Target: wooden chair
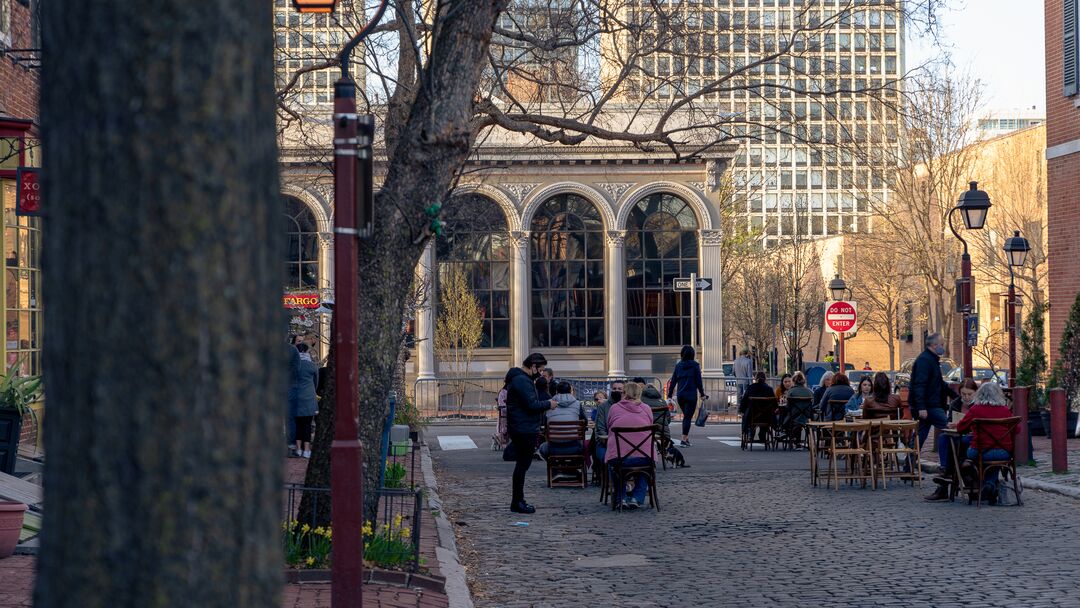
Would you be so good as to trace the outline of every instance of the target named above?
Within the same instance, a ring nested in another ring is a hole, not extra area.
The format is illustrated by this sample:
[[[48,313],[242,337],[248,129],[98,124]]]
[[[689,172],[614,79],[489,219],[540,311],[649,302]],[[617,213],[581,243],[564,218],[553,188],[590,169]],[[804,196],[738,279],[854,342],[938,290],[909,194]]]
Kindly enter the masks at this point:
[[[810,458],[810,469],[812,486],[817,487],[820,473],[822,459],[831,464],[831,454],[830,450],[832,443],[831,438],[833,422],[811,421],[807,423],[807,446]],[[831,467],[826,475],[827,479],[831,474]]]
[[[901,419],[907,420],[911,420],[912,418],[910,411],[909,396],[911,390],[907,387],[899,389],[898,393],[897,393],[901,401],[902,406]]]
[[[548,454],[546,458],[547,468],[547,487],[587,487],[587,471],[585,466],[584,443],[587,422],[583,420],[576,421],[563,421],[547,422],[545,429],[545,439],[548,445]],[[554,443],[566,443],[568,442],[578,442],[582,447],[578,453],[562,455],[550,453]],[[568,472],[574,475],[574,481],[563,481],[554,479],[556,474]]]
[[[762,443],[767,451],[771,447],[776,450],[777,445],[775,435],[775,413],[779,406],[776,397],[750,397],[747,412],[743,415],[747,418],[746,429],[742,434],[741,445],[742,450],[752,449],[754,443]],[[760,435],[764,437],[760,439],[754,439]],[[757,433],[760,428],[764,433]]]
[[[670,412],[666,406],[662,407],[651,407],[654,423],[657,432],[656,437],[656,445],[663,469],[666,470],[666,465],[669,458],[669,450],[674,445],[670,435]],[[674,468],[674,460],[672,457],[672,463]]]
[[[807,424],[813,417],[813,403],[812,398],[795,399],[788,398],[786,411],[781,424],[783,435],[783,441],[788,448],[793,449],[800,447],[808,447],[809,439]]]
[[[830,467],[835,490],[839,490],[839,483],[841,479],[852,481],[861,481],[864,489],[868,480],[873,488],[874,472],[873,452],[871,440],[871,422],[835,422],[832,426],[830,453]],[[839,458],[844,458],[847,462],[846,472],[840,473]]]
[[[920,448],[918,434],[918,421],[910,420],[882,420],[876,424],[877,428],[874,434],[877,444],[878,469],[879,470],[883,489],[887,489],[887,478],[892,477],[909,481],[921,488],[921,473]],[[904,464],[910,465],[905,472]]]
[[[660,510],[656,492],[656,473],[654,456],[650,452],[656,441],[656,425],[648,426],[613,428],[609,429],[608,450],[616,450],[612,465],[611,477],[612,487],[612,510],[622,510],[622,505],[614,499],[615,495],[614,488],[621,486],[625,490],[625,485],[629,476],[636,474],[644,475],[649,480],[649,503],[657,512]],[[631,466],[622,464],[624,459],[642,457],[648,459],[648,464]],[[625,446],[625,452],[621,451]]]
[[[995,434],[1006,434],[1010,437],[1014,437],[1018,426],[1021,421],[1021,417],[1011,417],[1002,419],[988,419],[978,418],[973,420],[972,433],[974,437],[978,437],[990,444],[982,446],[974,463],[976,468],[978,483],[969,494],[969,505],[973,497],[978,509],[981,505],[981,495],[987,472],[994,469],[999,469],[1001,476],[1000,483],[1005,481],[1007,477],[1011,475],[1013,490],[1016,494],[1017,506],[1022,506],[1021,492],[1022,488],[1017,474],[1014,453],[1009,447],[995,437]],[[996,448],[1002,449],[1009,453],[1009,458],[1001,460],[984,460],[983,451]]]

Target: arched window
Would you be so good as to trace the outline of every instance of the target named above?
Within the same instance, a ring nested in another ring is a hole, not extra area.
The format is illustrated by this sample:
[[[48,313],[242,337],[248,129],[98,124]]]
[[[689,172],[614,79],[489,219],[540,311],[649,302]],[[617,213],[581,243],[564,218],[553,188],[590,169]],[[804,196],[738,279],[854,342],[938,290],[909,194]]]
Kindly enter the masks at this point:
[[[291,196],[283,196],[284,219],[288,241],[288,250],[286,258],[286,290],[319,289],[318,228],[314,214],[306,204]]]
[[[594,205],[584,198],[571,194],[562,194],[547,200],[537,211],[531,223],[532,330],[531,344],[535,347],[549,347],[604,346],[604,227],[600,214]]]
[[[475,193],[456,197],[443,214],[445,225],[444,234],[437,240],[436,255],[438,266],[437,281],[456,269],[463,272],[483,312],[484,328],[480,344],[480,348],[508,348],[510,344],[510,250],[507,220],[501,208],[489,198]],[[440,298],[436,296],[434,302],[439,302]]]
[[[698,246],[697,221],[692,208],[680,198],[667,194],[654,194],[639,201],[632,210],[629,218],[626,244],[627,342],[629,346],[676,346],[690,343],[690,292],[673,292],[672,280],[698,271]]]

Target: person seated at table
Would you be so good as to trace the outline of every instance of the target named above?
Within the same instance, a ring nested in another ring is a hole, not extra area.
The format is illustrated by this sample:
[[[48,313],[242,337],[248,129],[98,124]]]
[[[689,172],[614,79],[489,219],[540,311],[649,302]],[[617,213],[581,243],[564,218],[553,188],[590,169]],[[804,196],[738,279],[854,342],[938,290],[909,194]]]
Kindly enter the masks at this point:
[[[863,420],[886,418],[899,419],[900,415],[899,411],[902,407],[902,403],[898,395],[892,394],[892,387],[888,375],[883,372],[876,372],[873,378],[872,393],[863,399],[861,407]]]
[[[742,416],[742,432],[744,435],[748,432],[750,419],[748,415],[750,404],[750,399],[755,398],[775,398],[775,392],[767,383],[767,377],[764,371],[757,371],[754,377],[755,381],[747,389],[739,406],[739,412]],[[765,433],[765,428],[758,429],[763,440]]]
[[[569,422],[587,419],[583,405],[573,394],[572,385],[566,381],[559,381],[556,386],[556,394],[554,399],[558,407],[546,412],[547,422]],[[543,443],[539,449],[541,456],[546,458],[550,455],[570,455],[582,453],[584,445],[579,441],[558,441],[560,442]]]
[[[999,384],[995,382],[987,382],[978,388],[973,398],[971,407],[955,427],[958,432],[962,434],[972,430],[972,435],[961,435],[958,444],[958,454],[967,458],[960,468],[971,473],[969,483],[974,479],[973,462],[981,453],[984,460],[1005,460],[1011,457],[1014,448],[1013,437],[1002,429],[986,429],[987,437],[974,433],[974,419],[1002,419],[1012,417],[1012,412],[1007,400]],[[982,491],[984,497],[991,505],[996,504],[998,495],[997,480],[999,472],[995,469],[988,471]],[[948,484],[934,478],[935,483],[939,484],[937,489],[927,500],[943,500],[949,497]],[[951,471],[953,467],[951,451],[946,443],[941,456],[942,471]],[[1012,432],[1019,433],[1019,427],[1015,427]],[[969,478],[968,474],[964,473],[965,479]]]
[[[966,414],[973,402],[974,397],[979,387],[973,378],[964,378],[958,389],[959,396],[950,402],[950,412],[957,412],[962,416]]]
[[[623,398],[624,382],[616,381],[611,384],[610,391],[606,400],[598,404],[594,413],[594,425],[593,439],[595,463],[605,463],[606,448],[608,436],[608,415],[613,404],[618,402]]]
[[[608,397],[606,392],[603,390],[596,390],[593,395],[593,407],[590,413],[590,419],[595,422],[597,416],[597,412],[601,404],[607,401]]]
[[[830,401],[841,401],[846,402],[855,394],[845,373],[836,373],[832,378],[831,386],[823,393],[819,405],[822,420],[826,421],[839,420],[843,420],[843,411],[831,411]]]
[[[813,405],[815,410],[820,411],[821,409],[821,400],[826,390],[831,386],[835,372],[827,371],[821,377],[819,386],[814,389],[813,396],[814,400]]]
[[[814,397],[814,393],[806,385],[806,378],[802,371],[792,374],[792,387],[786,393],[787,400],[798,399],[804,399],[812,401]]]
[[[609,434],[609,441],[614,441],[615,436],[609,433],[614,429],[650,426],[654,423],[651,409],[640,401],[643,389],[643,385],[636,382],[627,382],[624,388],[622,400],[612,406],[607,416],[607,427]],[[654,442],[648,441],[648,431],[620,435],[621,442],[610,444],[606,450],[605,461],[609,466],[609,475],[613,474],[612,464],[618,458],[623,466],[643,466],[655,459]],[[643,505],[648,488],[648,478],[639,474],[634,476],[634,487],[630,496],[626,497],[625,486],[615,485],[614,500],[624,508],[635,509]],[[631,455],[637,443],[644,443],[639,449],[649,455],[645,457],[638,453]]]
[[[873,382],[870,376],[865,376],[860,379],[857,388],[854,393],[845,406],[845,410],[848,412],[860,411],[864,401],[872,396],[873,390]]]
[[[650,407],[653,414],[654,424],[659,425],[659,435],[665,439],[665,446],[670,440],[670,411],[665,400],[658,389],[650,384],[646,383],[643,378],[638,377],[633,379],[633,382],[644,385],[641,398],[641,402]]]
[[[786,394],[794,385],[791,374],[786,373],[781,377],[781,381],[775,390],[775,397],[782,406],[786,400]]]

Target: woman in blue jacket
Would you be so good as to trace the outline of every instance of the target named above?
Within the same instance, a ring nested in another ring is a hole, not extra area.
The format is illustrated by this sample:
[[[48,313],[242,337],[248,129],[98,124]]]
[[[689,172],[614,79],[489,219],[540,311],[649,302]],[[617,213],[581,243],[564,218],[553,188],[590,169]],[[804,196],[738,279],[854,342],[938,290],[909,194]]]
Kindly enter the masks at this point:
[[[681,360],[676,364],[668,387],[667,396],[669,400],[674,395],[683,414],[682,425],[682,439],[679,447],[691,447],[688,436],[697,406],[698,396],[703,400],[709,399],[704,392],[700,365],[696,362],[694,349],[688,345],[684,345],[680,354]]]

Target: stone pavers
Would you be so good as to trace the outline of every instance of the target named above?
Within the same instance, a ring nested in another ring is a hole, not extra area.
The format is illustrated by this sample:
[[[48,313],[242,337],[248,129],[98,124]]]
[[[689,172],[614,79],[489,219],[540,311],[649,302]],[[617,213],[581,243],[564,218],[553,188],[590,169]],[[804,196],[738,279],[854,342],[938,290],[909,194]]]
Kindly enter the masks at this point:
[[[33,604],[32,600],[36,558],[32,556],[16,555],[0,560],[0,607],[8,608],[23,607],[31,607]]]
[[[1025,507],[970,507],[963,503],[926,503],[921,497],[932,490],[930,482],[919,489],[892,483],[887,491],[842,487],[840,491],[810,487],[806,453],[746,453],[700,436],[686,455],[693,468],[658,472],[662,511],[613,512],[598,502],[598,489],[546,489],[540,462],[528,477],[526,494],[539,510],[532,516],[513,515],[507,508],[511,463],[503,463],[495,454],[432,451],[444,504],[455,524],[477,607],[546,607],[596,605],[637,607],[718,606],[1076,606],[1080,561],[1073,559],[1080,534],[1080,501],[1032,489],[1025,493]]]

